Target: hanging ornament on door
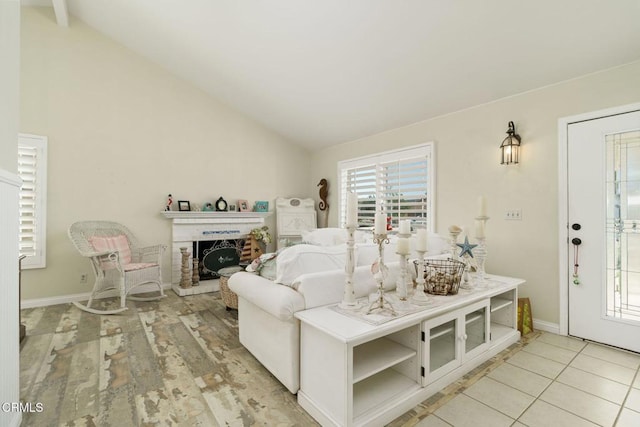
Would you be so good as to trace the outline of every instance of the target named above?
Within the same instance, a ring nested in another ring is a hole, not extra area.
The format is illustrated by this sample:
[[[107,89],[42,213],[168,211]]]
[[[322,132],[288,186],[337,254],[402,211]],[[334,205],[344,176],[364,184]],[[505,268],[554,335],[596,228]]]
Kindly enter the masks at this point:
[[[581,239],[577,238],[573,238],[571,242],[574,246],[574,271],[572,276],[573,278],[573,283],[574,285],[578,285],[581,283],[579,277],[578,273],[579,263],[579,246],[581,243]]]

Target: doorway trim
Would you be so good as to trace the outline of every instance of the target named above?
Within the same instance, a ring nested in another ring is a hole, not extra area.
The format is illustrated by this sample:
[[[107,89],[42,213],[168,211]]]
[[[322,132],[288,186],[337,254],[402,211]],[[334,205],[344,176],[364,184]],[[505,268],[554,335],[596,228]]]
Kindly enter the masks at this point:
[[[560,118],[558,122],[558,181],[559,185],[558,198],[558,224],[559,284],[559,335],[568,335],[568,329],[569,315],[568,311],[569,297],[569,289],[568,284],[569,270],[568,243],[569,235],[568,212],[568,138],[568,125],[622,114],[640,110],[640,103],[636,103]]]

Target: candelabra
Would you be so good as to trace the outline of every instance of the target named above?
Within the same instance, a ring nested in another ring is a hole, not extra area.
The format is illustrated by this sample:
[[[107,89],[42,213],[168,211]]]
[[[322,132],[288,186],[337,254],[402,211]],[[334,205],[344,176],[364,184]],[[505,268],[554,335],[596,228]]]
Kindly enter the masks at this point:
[[[479,216],[475,218],[478,225],[476,230],[478,245],[475,250],[474,253],[476,261],[476,282],[478,285],[483,287],[487,285],[485,269],[485,264],[487,253],[485,230],[486,221],[490,218],[486,216]]]
[[[412,303],[419,305],[425,305],[429,303],[430,299],[425,293],[425,283],[426,283],[424,275],[425,271],[425,263],[424,259],[427,251],[421,250],[416,250],[419,258],[416,262],[417,268],[416,289],[414,294],[411,299]]]
[[[355,225],[347,225],[346,227],[348,235],[347,240],[347,256],[345,266],[346,277],[342,302],[338,305],[341,309],[354,309],[358,308],[358,304],[355,298],[355,295],[353,283],[353,277],[355,265],[355,241],[354,239]]]
[[[369,314],[376,310],[380,310],[382,312],[389,311],[392,315],[396,315],[396,312],[389,300],[384,296],[384,280],[387,275],[387,268],[384,264],[384,244],[388,244],[389,240],[386,233],[382,234],[374,234],[373,242],[378,244],[378,249],[379,255],[377,263],[377,271],[372,270],[374,274],[374,278],[377,282],[377,292],[375,300],[370,304],[366,313]]]

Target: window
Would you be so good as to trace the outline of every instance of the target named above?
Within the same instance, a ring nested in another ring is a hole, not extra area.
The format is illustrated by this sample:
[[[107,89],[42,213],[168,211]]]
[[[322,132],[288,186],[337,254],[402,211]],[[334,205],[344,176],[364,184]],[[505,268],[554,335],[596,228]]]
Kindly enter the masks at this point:
[[[19,215],[20,219],[19,230],[19,254],[28,256],[22,261],[22,268],[44,268],[46,264],[46,184],[47,172],[46,168],[47,158],[47,138],[43,136],[20,134],[18,146],[18,174],[23,181],[19,196]]]
[[[360,226],[373,226],[375,211],[382,209],[391,217],[393,226],[397,227],[400,219],[410,219],[414,223],[425,224],[427,229],[432,231],[435,225],[434,216],[434,184],[435,170],[433,158],[434,152],[433,142],[381,153],[360,158],[338,162],[340,185],[340,224],[346,223],[346,195],[349,190],[358,194],[358,222]]]

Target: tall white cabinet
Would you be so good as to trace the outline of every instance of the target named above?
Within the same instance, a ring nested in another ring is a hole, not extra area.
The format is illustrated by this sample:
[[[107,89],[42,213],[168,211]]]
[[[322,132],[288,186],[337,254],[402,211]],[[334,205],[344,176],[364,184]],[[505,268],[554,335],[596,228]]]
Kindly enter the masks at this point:
[[[299,312],[295,316],[301,320],[301,383],[298,400],[302,407],[324,426],[384,425],[518,340],[517,321],[517,287],[525,282],[520,279],[491,276],[490,287],[470,292],[462,291],[456,296],[434,296],[435,306],[376,326],[339,313],[328,306]]]

